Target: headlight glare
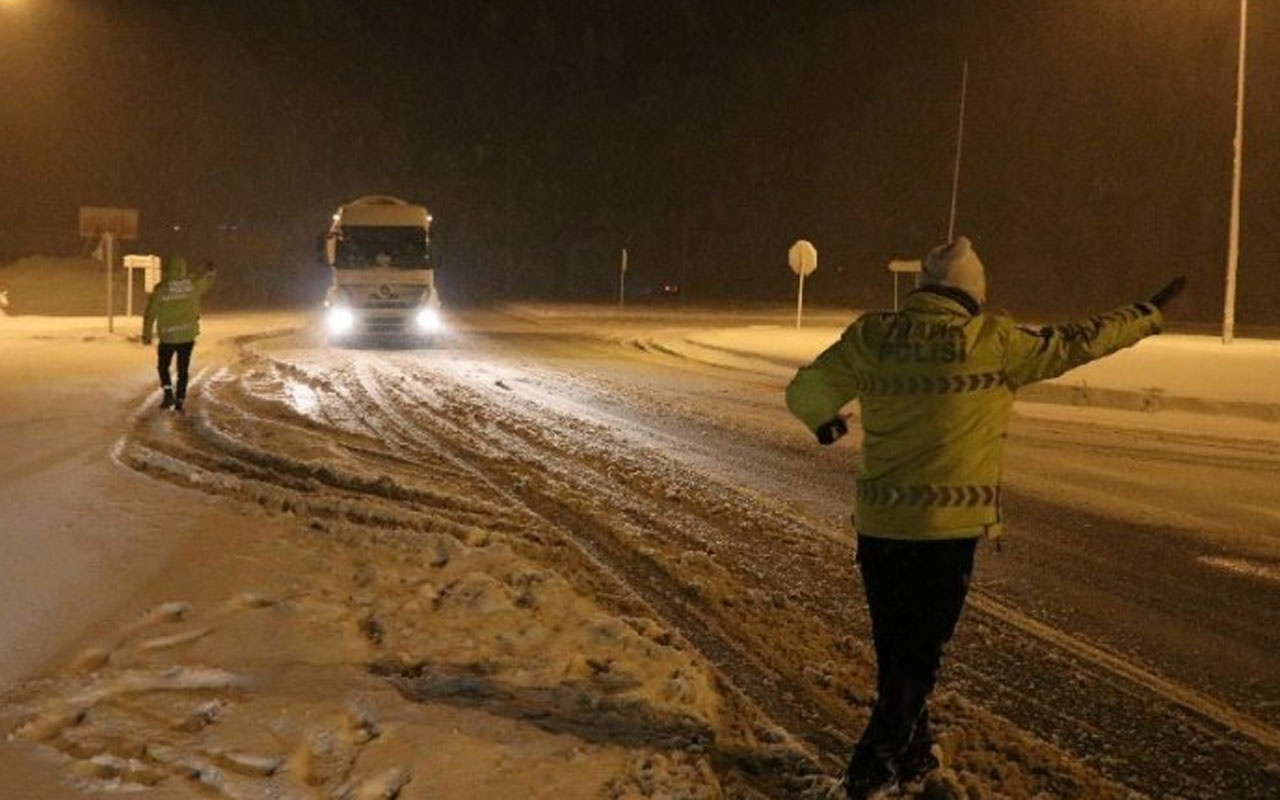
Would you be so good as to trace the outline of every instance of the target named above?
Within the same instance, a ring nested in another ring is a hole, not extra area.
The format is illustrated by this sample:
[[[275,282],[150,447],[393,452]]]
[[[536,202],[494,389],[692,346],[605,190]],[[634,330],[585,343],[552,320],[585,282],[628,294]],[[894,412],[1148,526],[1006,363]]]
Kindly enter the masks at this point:
[[[354,328],[356,320],[354,312],[345,306],[333,306],[326,312],[326,326],[331,335],[341,335],[349,332]]]
[[[424,308],[419,310],[415,318],[418,328],[425,332],[436,332],[442,329],[443,325],[443,321],[438,310],[431,308]]]

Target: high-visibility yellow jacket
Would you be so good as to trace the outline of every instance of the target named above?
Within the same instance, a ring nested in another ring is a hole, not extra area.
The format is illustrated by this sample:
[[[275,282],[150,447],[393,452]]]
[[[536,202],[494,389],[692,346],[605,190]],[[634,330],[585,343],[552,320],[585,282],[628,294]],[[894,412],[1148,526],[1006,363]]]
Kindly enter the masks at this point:
[[[208,271],[196,278],[187,277],[187,262],[181,256],[168,259],[162,266],[162,279],[154,288],[149,298],[143,317],[142,339],[149,339],[154,327],[160,342],[176,344],[194,342],[199,332],[200,299],[213,283],[214,273]]]
[[[1007,315],[974,312],[972,300],[943,288],[913,291],[900,312],[872,312],[861,315],[813,363],[799,370],[785,392],[788,409],[813,431],[837,416],[843,406],[856,398],[860,403],[864,440],[856,490],[855,526],[862,535],[904,539],[947,539],[999,534],[1001,525],[1000,490],[1003,443],[1016,388],[1055,376],[1126,347],[1159,330],[1163,316],[1153,303],[1136,304],[1074,323],[1040,328],[1020,327]]]

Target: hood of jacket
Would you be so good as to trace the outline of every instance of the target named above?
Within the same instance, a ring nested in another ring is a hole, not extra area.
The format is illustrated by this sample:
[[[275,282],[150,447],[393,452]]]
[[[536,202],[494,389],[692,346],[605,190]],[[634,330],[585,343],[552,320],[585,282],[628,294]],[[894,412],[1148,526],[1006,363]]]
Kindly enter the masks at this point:
[[[179,279],[187,277],[187,272],[188,268],[186,259],[180,255],[173,255],[162,263],[162,279],[169,280]]]

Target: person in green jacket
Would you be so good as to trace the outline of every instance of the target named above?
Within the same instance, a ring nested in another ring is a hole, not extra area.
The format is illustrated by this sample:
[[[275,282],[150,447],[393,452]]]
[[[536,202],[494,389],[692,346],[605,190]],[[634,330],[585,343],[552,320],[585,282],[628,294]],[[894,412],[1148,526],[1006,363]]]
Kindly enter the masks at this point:
[[[786,390],[786,406],[827,446],[848,432],[844,407],[857,398],[864,437],[857,475],[854,522],[857,534],[857,559],[870,613],[877,664],[877,701],[841,779],[847,797],[860,799],[892,784],[918,781],[939,764],[925,703],[934,686],[944,645],[952,635],[965,601],[978,539],[999,535],[1002,523],[1000,500],[1002,450],[1015,391],[1130,346],[1161,329],[1163,305],[1181,292],[1186,278],[1178,277],[1149,300],[1066,325],[1022,327],[1007,316],[983,311],[987,287],[983,265],[967,237],[960,237],[931,251],[923,261],[920,288],[908,295],[900,312],[868,312],[853,320],[839,340],[798,371]]]
[[[189,374],[189,367],[195,340],[199,333],[200,299],[214,282],[217,273],[210,263],[198,278],[187,277],[187,261],[181,256],[172,256],[162,266],[162,280],[153,288],[144,313],[141,340],[145,346],[151,343],[154,331],[158,335],[157,368],[163,393],[160,408],[183,412]],[[176,354],[177,360],[177,380],[176,391],[171,379],[170,368]]]

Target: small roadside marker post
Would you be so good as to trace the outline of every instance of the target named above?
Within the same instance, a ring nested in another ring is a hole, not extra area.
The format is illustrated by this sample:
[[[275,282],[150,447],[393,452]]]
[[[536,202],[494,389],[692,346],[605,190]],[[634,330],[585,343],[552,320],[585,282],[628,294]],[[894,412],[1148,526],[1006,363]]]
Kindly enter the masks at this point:
[[[815,271],[817,267],[817,251],[813,244],[806,240],[797,240],[788,251],[788,263],[791,269],[798,277],[798,290],[796,320],[796,328],[800,329],[802,322],[803,293],[805,277]]]

